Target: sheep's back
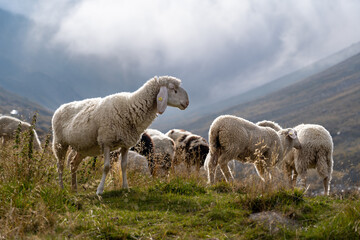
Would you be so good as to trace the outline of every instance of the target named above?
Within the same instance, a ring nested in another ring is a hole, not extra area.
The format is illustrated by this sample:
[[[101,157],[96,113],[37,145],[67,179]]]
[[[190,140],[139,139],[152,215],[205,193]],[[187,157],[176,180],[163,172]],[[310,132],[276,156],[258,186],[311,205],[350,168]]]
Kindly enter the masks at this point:
[[[14,134],[19,125],[19,122],[21,125],[21,129],[22,131],[27,130],[32,126],[28,123],[20,120],[19,119],[8,116],[1,116],[0,119],[0,136],[5,136],[5,135],[9,136]]]
[[[322,126],[314,124],[302,124],[300,125],[295,127],[296,132],[297,130],[298,137],[302,147],[302,149],[309,148],[325,148],[331,150],[332,150],[333,146],[332,138],[329,132]]]
[[[229,115],[225,115],[220,117],[216,119],[212,125],[210,130],[210,134],[218,134],[218,139],[220,146],[227,148],[234,148],[241,149],[245,147],[250,145],[250,143],[257,137],[253,135],[256,133],[258,127],[254,124],[244,119]],[[210,142],[210,148],[212,145]],[[212,139],[210,137],[209,141]]]

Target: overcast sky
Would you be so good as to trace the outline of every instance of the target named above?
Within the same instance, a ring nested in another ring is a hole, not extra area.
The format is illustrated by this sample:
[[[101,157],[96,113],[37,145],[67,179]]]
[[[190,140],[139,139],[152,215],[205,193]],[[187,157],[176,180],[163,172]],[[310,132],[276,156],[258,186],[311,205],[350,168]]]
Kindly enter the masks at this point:
[[[36,25],[29,36],[30,40],[48,48],[60,49],[72,57],[91,57],[115,62],[115,65],[125,73],[137,72],[139,76],[147,76],[142,82],[155,75],[167,74],[181,78],[189,91],[191,99],[200,104],[205,99],[216,100],[238,94],[302,67],[360,41],[360,1],[354,0],[257,0],[196,0],[143,0],[131,0],[127,1],[115,0],[21,0],[0,0],[0,8],[27,16],[35,21]]]

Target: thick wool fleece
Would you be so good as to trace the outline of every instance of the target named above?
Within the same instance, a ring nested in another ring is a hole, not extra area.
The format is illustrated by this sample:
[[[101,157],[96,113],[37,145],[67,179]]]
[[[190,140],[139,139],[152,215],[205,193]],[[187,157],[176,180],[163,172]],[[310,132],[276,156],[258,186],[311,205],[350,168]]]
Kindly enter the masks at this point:
[[[215,167],[219,164],[228,181],[230,174],[227,168],[227,164],[230,160],[235,159],[244,162],[254,163],[257,171],[261,178],[264,180],[264,175],[267,171],[267,167],[271,166],[284,158],[282,157],[295,146],[299,147],[299,142],[293,129],[282,129],[278,132],[269,127],[262,127],[244,119],[235,116],[227,115],[222,115],[215,119],[209,129],[209,143],[211,159],[208,167],[209,171],[214,171]],[[262,149],[262,153],[265,163],[265,167],[261,162],[257,161],[257,157],[255,153],[257,149]],[[209,181],[213,182],[212,175],[213,173],[209,173]],[[290,132],[294,134],[293,138],[289,137]]]
[[[295,185],[296,176],[299,175],[301,179],[301,183],[302,187],[305,187],[306,181],[307,170],[314,167],[324,182],[324,192],[326,196],[329,193],[330,183],[332,177],[333,165],[333,141],[329,132],[321,125],[309,124],[301,124],[295,127],[298,132],[298,137],[301,144],[301,149],[295,149],[286,157],[285,166],[289,176],[290,177],[292,169],[294,170],[295,176],[293,183]]]
[[[181,81],[173,77],[162,77],[158,78],[154,78],[145,83],[143,86],[133,93],[118,93],[102,98],[95,98],[72,102],[61,106],[55,112],[52,120],[54,141],[55,145],[59,144],[70,145],[75,150],[86,156],[92,156],[101,154],[101,147],[104,145],[110,146],[112,150],[121,147],[129,148],[137,143],[141,134],[152,122],[156,117],[157,113],[156,102],[156,97],[161,86],[165,86],[172,82],[176,87],[180,85]]]

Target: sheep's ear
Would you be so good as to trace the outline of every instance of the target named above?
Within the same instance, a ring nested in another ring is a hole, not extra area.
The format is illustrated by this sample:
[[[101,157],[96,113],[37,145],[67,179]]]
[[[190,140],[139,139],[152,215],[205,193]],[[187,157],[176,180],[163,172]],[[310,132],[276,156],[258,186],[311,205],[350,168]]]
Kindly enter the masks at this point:
[[[296,134],[294,129],[289,129],[288,134],[290,137],[290,138],[295,139],[297,138]]]
[[[168,94],[168,90],[166,86],[161,86],[159,92],[157,95],[157,112],[160,114],[162,114],[165,110],[167,106]]]

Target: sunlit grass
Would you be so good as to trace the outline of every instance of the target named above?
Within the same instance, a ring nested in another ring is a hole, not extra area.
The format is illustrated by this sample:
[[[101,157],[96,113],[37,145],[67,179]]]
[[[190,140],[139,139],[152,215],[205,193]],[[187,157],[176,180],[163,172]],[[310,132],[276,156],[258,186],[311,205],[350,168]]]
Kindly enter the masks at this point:
[[[302,190],[289,190],[281,178],[274,178],[272,182],[264,183],[256,176],[229,183],[223,182],[208,186],[204,177],[195,174],[176,176],[172,174],[163,178],[153,178],[128,172],[130,190],[121,189],[121,176],[119,166],[115,162],[107,178],[104,194],[100,198],[95,194],[102,172],[102,159],[87,158],[81,164],[78,171],[78,193],[70,191],[70,178],[69,169],[65,168],[64,179],[65,190],[59,189],[56,162],[47,140],[43,145],[43,151],[39,152],[34,151],[29,154],[28,135],[19,133],[17,140],[0,148],[0,239],[66,238],[83,239],[243,239],[272,239],[276,238],[319,239],[356,239],[360,237],[360,214],[359,193],[342,195],[334,194],[330,197],[307,197]],[[295,222],[293,227],[281,227],[279,231],[274,233],[265,227],[251,220],[249,215],[264,211],[274,211]]]

